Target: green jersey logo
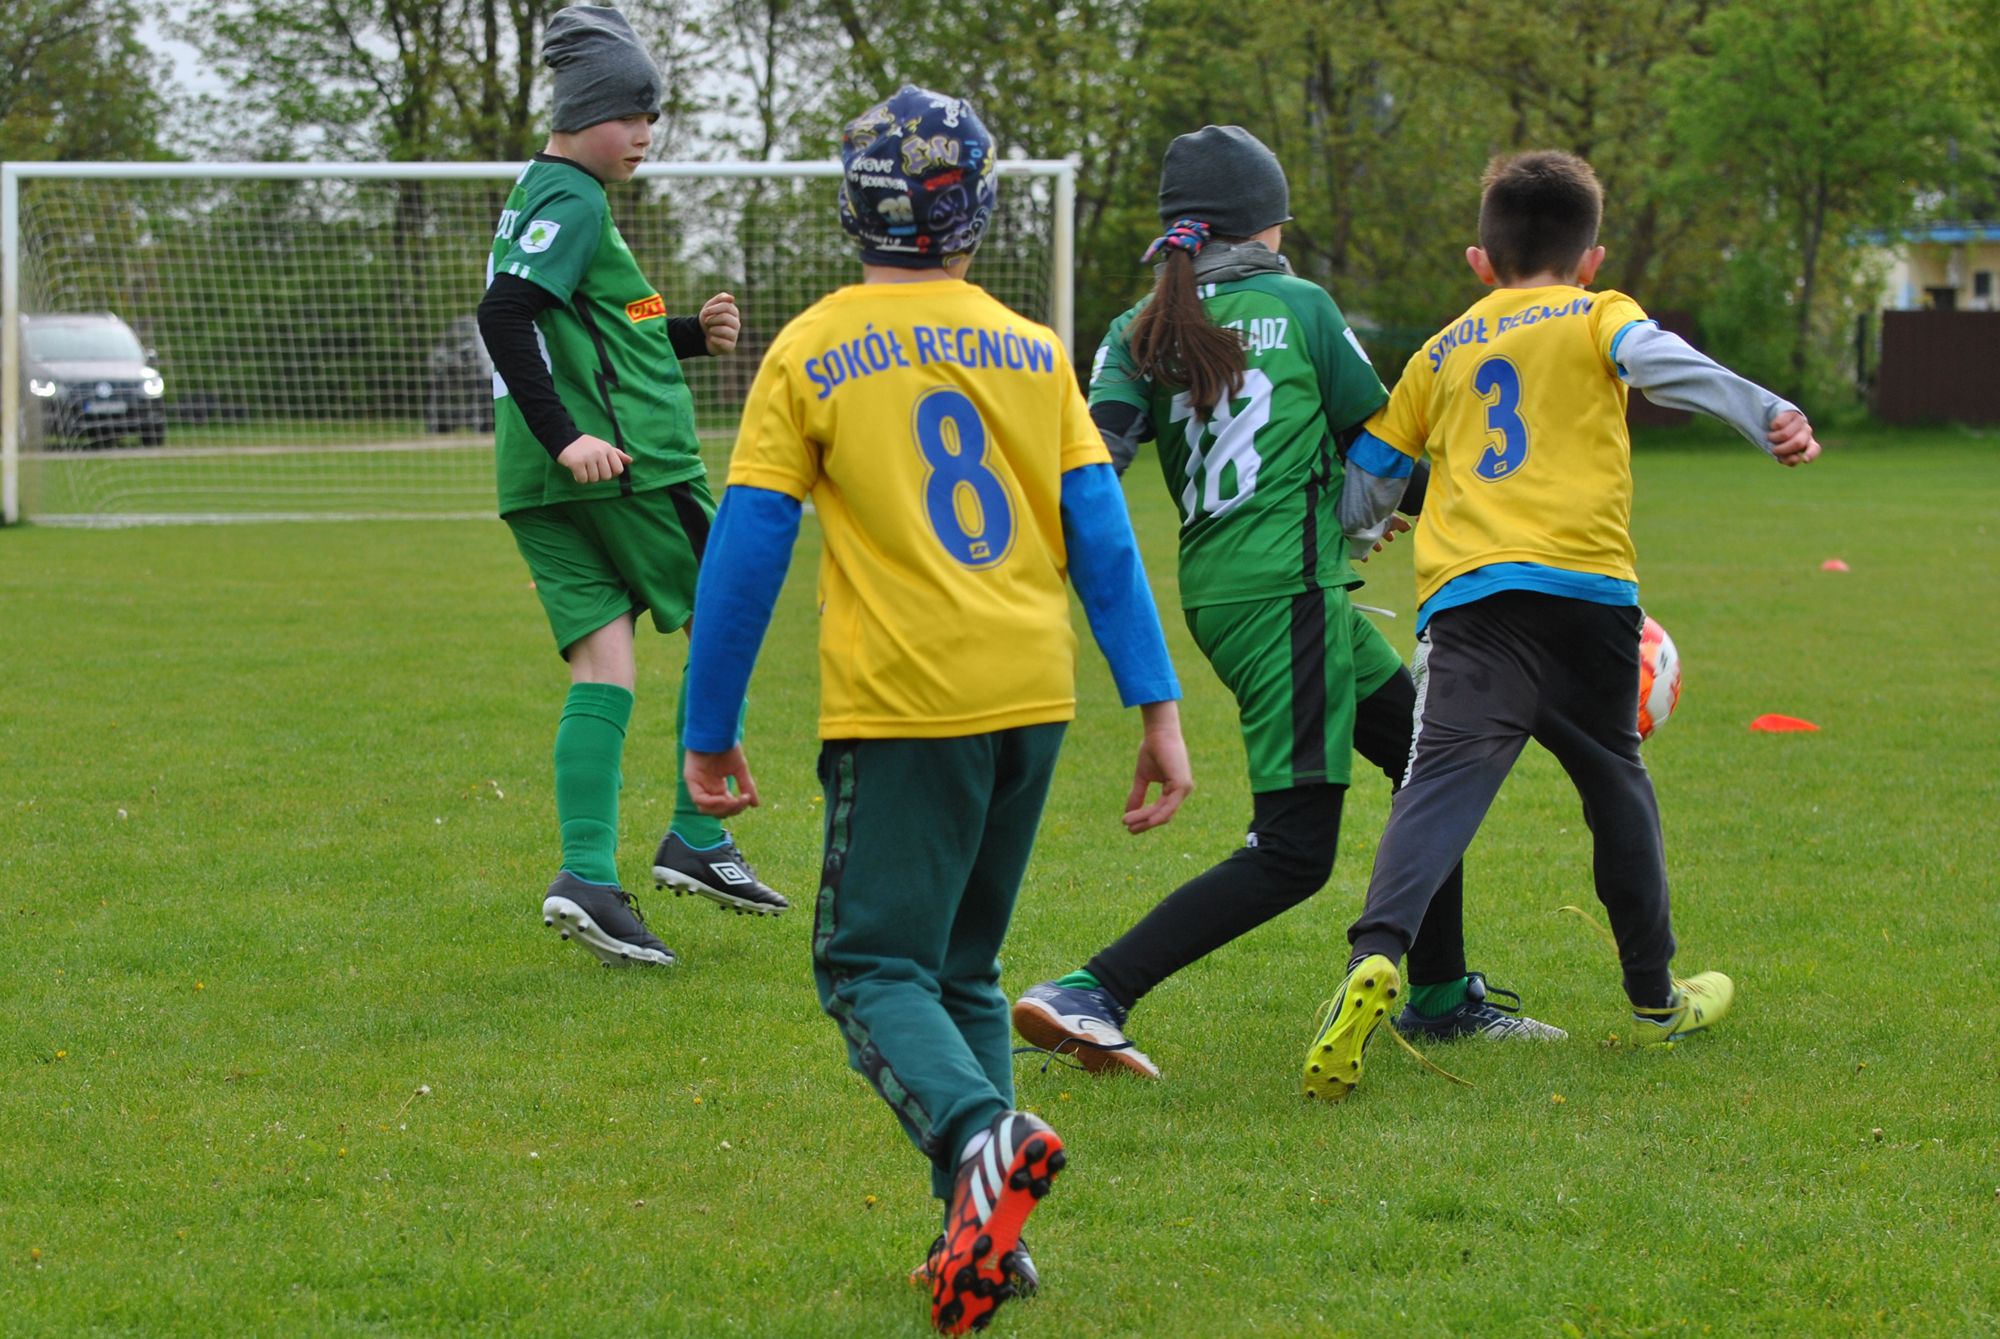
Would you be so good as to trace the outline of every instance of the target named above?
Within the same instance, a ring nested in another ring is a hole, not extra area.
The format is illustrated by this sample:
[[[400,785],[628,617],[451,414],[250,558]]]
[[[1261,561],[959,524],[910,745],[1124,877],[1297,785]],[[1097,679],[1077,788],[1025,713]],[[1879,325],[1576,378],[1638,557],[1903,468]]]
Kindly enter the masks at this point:
[[[519,243],[520,250],[529,253],[538,253],[547,251],[553,243],[560,231],[561,225],[553,221],[545,219],[536,219],[528,224],[522,234]]]

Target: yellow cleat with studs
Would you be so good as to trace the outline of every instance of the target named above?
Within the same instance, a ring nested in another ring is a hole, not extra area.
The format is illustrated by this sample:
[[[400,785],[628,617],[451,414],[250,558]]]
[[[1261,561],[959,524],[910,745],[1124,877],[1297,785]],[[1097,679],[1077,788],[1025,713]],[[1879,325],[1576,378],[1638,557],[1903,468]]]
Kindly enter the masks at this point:
[[[1333,1000],[1326,1005],[1304,1065],[1303,1091],[1306,1098],[1338,1103],[1352,1092],[1361,1078],[1363,1050],[1374,1031],[1388,1016],[1402,989],[1397,966],[1383,955],[1369,955],[1351,968]]]

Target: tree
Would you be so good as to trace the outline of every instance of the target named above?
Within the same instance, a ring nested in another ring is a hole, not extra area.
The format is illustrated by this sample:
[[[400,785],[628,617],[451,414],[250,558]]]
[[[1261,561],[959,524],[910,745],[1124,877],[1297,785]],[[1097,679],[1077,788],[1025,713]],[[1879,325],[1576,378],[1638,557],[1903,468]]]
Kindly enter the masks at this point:
[[[562,0],[203,0],[177,28],[231,82],[236,98],[220,129],[231,156],[290,157],[386,158],[392,161],[524,159],[540,148],[547,131],[538,94],[540,36]],[[628,7],[661,64],[669,98],[688,87],[681,5],[669,2]],[[688,114],[686,102],[669,105],[665,131],[673,131]]]
[[[1638,0],[1611,7],[1594,0],[1558,0],[1532,6],[1508,0],[1369,0],[1393,42],[1413,59],[1400,88],[1415,98],[1456,97],[1455,113],[1478,140],[1477,159],[1450,168],[1470,189],[1489,155],[1543,147],[1567,149],[1591,162],[1606,189],[1604,282],[1671,304],[1696,299],[1700,290],[1679,284],[1713,248],[1713,211],[1693,206],[1671,171],[1675,150],[1661,131],[1672,91],[1663,76],[1673,61],[1695,53],[1698,29],[1719,5],[1711,0]],[[1403,149],[1434,158],[1419,140]]]
[[[0,158],[34,160],[148,159],[162,156],[158,138],[166,107],[159,88],[164,66],[139,39],[140,14],[132,0],[9,0],[0,11]]]
[[[1718,11],[1699,30],[1703,56],[1675,64],[1669,130],[1683,157],[1677,188],[1706,195],[1734,218],[1736,244],[1725,262],[1726,305],[1744,335],[1769,324],[1772,311],[1785,313],[1784,370],[1793,394],[1823,388],[1828,376],[1815,367],[1815,346],[1840,339],[1862,280],[1865,252],[1851,243],[1860,233],[1900,228],[1918,211],[1925,194],[1945,187],[1956,173],[1955,150],[1979,128],[1948,6],[1935,0],[1770,0]]]

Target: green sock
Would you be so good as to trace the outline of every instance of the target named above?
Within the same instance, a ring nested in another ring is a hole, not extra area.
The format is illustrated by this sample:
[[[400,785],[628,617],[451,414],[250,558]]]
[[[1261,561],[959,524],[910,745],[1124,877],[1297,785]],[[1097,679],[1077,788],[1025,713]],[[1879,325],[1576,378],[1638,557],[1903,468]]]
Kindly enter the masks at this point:
[[[1056,980],[1055,984],[1060,987],[1078,989],[1101,989],[1100,983],[1090,971],[1079,969]]]
[[[623,745],[634,701],[632,692],[618,685],[586,682],[571,685],[556,736],[554,754],[556,807],[562,836],[563,867],[581,880],[616,885],[617,821]]]
[[[720,819],[702,813],[695,807],[682,774],[677,767],[674,811],[669,829],[692,848],[702,850],[716,846],[724,840],[725,833]],[[687,705],[687,676],[684,668],[676,712],[676,739],[684,737]],[[738,735],[740,739],[743,717],[747,712],[747,703],[739,714]]]
[[[1407,1004],[1418,1013],[1433,1018],[1446,1014],[1469,998],[1468,985],[1469,977],[1461,977],[1450,982],[1427,985],[1411,985]]]

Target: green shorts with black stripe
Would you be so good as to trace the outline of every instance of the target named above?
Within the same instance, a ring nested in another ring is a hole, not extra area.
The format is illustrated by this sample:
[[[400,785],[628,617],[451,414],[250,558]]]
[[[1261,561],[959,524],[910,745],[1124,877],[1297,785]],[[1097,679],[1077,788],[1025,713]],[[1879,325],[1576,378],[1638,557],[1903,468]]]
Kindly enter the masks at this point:
[[[691,618],[699,563],[716,506],[702,480],[693,480],[617,497],[559,503],[512,512],[504,517],[528,566],[561,654],[583,637],[623,617],[651,611],[654,624],[662,633],[677,630]]]
[[[1310,784],[1346,784],[1351,780],[1355,704],[1373,693],[1402,666],[1401,659],[1375,626],[1352,605],[1343,587],[1272,599],[1187,609],[1186,620],[1197,644],[1238,702],[1252,791],[1260,793]]]

